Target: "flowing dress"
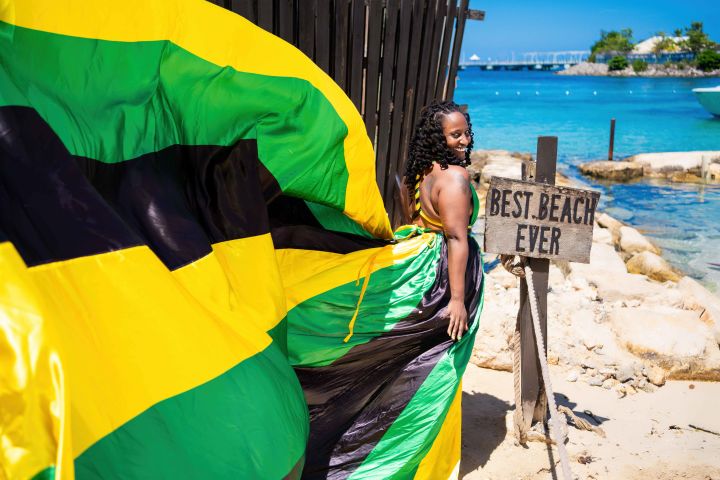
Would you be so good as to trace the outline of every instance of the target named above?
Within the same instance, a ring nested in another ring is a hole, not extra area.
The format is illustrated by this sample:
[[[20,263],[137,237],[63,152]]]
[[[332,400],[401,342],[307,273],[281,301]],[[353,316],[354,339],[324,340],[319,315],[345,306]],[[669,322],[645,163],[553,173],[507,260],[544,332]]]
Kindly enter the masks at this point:
[[[452,344],[440,311],[447,302],[446,245],[441,235],[410,228],[393,235],[375,179],[374,154],[361,117],[344,92],[300,51],[230,11],[201,0],[30,2],[8,1],[0,5],[0,438],[0,478],[233,478],[438,478],[449,475],[459,459],[460,378],[471,351],[472,334]],[[481,302],[481,271],[477,245],[471,242],[466,301],[474,333]]]

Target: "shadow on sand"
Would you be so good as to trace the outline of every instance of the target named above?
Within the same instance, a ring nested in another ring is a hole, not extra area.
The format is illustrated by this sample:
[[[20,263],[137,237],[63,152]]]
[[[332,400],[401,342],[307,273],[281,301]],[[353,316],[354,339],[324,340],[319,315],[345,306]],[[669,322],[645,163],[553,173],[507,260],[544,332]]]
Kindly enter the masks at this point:
[[[488,394],[463,392],[462,401],[462,443],[460,473],[460,478],[474,470],[485,465],[493,451],[502,443],[506,436],[507,430],[505,422],[506,412],[512,409],[512,404]]]

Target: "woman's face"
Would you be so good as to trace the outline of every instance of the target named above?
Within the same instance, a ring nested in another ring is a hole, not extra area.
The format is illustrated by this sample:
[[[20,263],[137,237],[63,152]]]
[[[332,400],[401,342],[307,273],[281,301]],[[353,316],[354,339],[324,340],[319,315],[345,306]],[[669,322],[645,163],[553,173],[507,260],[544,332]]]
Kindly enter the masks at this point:
[[[443,117],[441,123],[446,141],[447,145],[459,159],[464,161],[467,148],[471,141],[470,132],[465,116],[459,112],[453,112]]]

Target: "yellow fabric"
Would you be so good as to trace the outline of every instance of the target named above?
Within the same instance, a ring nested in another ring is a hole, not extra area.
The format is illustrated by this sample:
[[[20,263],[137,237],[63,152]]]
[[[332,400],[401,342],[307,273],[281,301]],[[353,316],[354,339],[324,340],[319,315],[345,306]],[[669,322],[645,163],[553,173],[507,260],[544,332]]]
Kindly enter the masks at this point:
[[[159,40],[168,40],[182,48],[218,66],[230,66],[238,71],[273,76],[291,77],[307,80],[326,97],[348,128],[348,134],[344,141],[345,162],[349,174],[345,202],[345,213],[379,238],[392,239],[392,230],[375,179],[374,151],[363,122],[353,103],[332,79],[294,47],[233,13],[210,3],[198,0],[128,0],[113,3],[111,9],[106,2],[89,0],[58,1],[54,0],[26,0],[22,1],[0,0],[0,20],[23,27],[71,36],[127,42]]]
[[[352,338],[355,322],[357,318],[362,301],[372,274],[375,262],[379,254],[382,253],[383,249],[379,249],[374,254],[369,257],[365,271],[365,277],[353,316],[349,323],[348,330],[349,330],[348,334],[344,339],[344,343],[346,343]],[[362,274],[362,269],[358,271],[358,275],[356,281],[356,286],[359,285],[359,281]]]
[[[297,249],[281,249],[276,252],[285,290],[288,311],[306,300],[331,289],[356,280],[358,272],[361,271],[368,258],[368,250],[344,254]],[[376,249],[380,252],[373,263],[372,268],[368,270],[368,274],[402,261],[415,255],[431,241],[435,234],[431,233],[426,233],[393,245],[389,248],[383,247]]]
[[[72,478],[74,472],[71,451],[61,447],[68,442],[69,427],[66,423],[69,417],[66,380],[63,375],[58,327],[44,320],[59,313],[43,301],[43,294],[35,286],[24,264],[12,245],[8,242],[0,243],[0,332],[0,370],[3,374],[0,380],[0,398],[2,402],[0,429],[0,479],[28,479],[51,464],[56,465],[56,478]]]
[[[285,315],[285,301],[274,262],[274,252],[270,234],[215,245],[221,260],[214,253],[171,273],[147,247],[138,247],[25,269],[18,257],[13,268],[27,278],[26,284],[5,292],[0,312],[15,312],[12,302],[22,298],[22,292],[38,288],[49,308],[34,318],[36,334],[20,333],[17,338],[43,338],[52,333],[51,328],[62,328],[62,333],[46,344],[62,349],[62,356],[52,352],[41,357],[44,362],[53,357],[53,382],[35,372],[13,373],[13,382],[31,376],[21,395],[39,395],[72,405],[72,436],[63,448],[57,438],[48,440],[51,423],[55,431],[69,415],[58,414],[54,421],[23,427],[16,435],[35,439],[51,451],[55,448],[70,462],[92,444],[157,402],[193,388],[214,378],[267,347],[271,341],[264,328],[276,325]],[[10,354],[6,343],[0,353],[0,361],[36,350],[20,344],[10,344]],[[18,325],[27,330],[25,317],[13,315],[10,319],[3,318],[3,330],[14,329]],[[223,265],[237,265],[242,257],[242,268],[234,268],[231,281],[227,279]],[[38,454],[38,463],[47,466],[55,462]],[[254,317],[263,328],[254,328],[248,322]],[[13,452],[12,448],[2,448],[0,453]],[[57,387],[58,378],[63,378],[61,388]],[[29,415],[19,415],[25,422]]]
[[[461,430],[462,414],[461,410],[462,388],[462,383],[460,383],[457,392],[447,413],[441,429],[430,450],[425,456],[418,467],[414,479],[422,480],[456,479],[458,475],[461,456]]]

